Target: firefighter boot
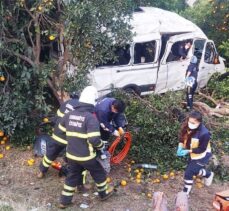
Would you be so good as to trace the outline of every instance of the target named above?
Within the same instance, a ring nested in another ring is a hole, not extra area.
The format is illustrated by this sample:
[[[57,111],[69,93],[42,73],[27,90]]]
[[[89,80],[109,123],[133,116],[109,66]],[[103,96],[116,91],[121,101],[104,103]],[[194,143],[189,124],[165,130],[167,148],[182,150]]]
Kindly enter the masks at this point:
[[[41,171],[39,171],[38,175],[37,173],[37,178],[40,179],[44,178],[45,177],[45,173]]]
[[[78,193],[84,193],[88,191],[90,189],[88,188],[84,185],[78,185],[77,188]]]
[[[102,201],[106,200],[112,196],[114,192],[114,187],[109,187],[104,191],[99,192],[100,200]]]
[[[63,209],[65,209],[73,205],[73,203],[65,204],[61,204],[61,202],[58,206],[58,208]]]

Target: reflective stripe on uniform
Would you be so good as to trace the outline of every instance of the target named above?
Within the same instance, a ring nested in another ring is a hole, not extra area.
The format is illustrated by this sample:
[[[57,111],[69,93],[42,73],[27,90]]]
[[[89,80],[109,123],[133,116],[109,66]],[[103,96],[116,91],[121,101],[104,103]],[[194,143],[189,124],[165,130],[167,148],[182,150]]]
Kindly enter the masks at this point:
[[[66,128],[64,127],[60,124],[59,123],[58,127],[62,132],[66,132]]]
[[[102,147],[104,143],[103,142],[102,140],[101,143],[97,146],[95,146],[99,148]]]
[[[67,141],[59,137],[54,134],[52,136],[53,139],[63,144],[67,145]]]
[[[58,108],[57,115],[57,116],[62,117],[64,117],[64,113],[62,113]]]
[[[207,153],[211,153],[211,146],[209,141],[206,151],[205,149],[205,152],[201,153],[202,154],[190,153],[190,155],[191,159],[196,160],[201,159],[205,157]]]
[[[88,138],[100,136],[100,132],[93,132],[85,134],[83,133],[73,132],[67,131],[66,134],[68,136],[76,137],[81,138],[87,139]]]
[[[101,187],[107,184],[107,183],[106,179],[104,182],[100,183],[96,183],[97,188],[98,187]]]
[[[98,192],[100,192],[104,191],[108,189],[108,185],[105,185],[105,186],[101,188],[97,187]]]
[[[46,162],[46,163],[50,164],[54,161],[49,160],[45,154],[44,159]]]
[[[86,171],[85,169],[82,173],[83,179],[83,184],[87,183],[86,182],[87,169]]]
[[[47,168],[51,165],[52,161],[48,159],[46,155],[43,157],[43,158],[42,162],[43,166]]]
[[[70,192],[62,191],[62,195],[67,196],[73,196],[74,194],[74,192]]]
[[[67,158],[78,161],[87,161],[92,159],[96,157],[96,153],[93,153],[92,155],[84,157],[79,157],[72,155],[67,152],[66,155]]]
[[[67,186],[69,185],[64,184],[64,189],[67,190],[71,191],[75,191],[75,187]]]
[[[42,162],[43,166],[47,168],[51,165],[49,164],[47,164],[43,158]]]

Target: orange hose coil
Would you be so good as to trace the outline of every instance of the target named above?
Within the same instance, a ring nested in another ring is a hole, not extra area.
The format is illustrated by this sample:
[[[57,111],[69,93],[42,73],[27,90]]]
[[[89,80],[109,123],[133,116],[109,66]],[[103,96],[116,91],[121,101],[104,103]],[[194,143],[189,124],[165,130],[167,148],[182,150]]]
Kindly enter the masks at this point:
[[[114,141],[109,148],[109,150],[108,150],[111,155],[111,163],[114,164],[119,164],[127,155],[130,149],[131,144],[132,140],[132,137],[130,133],[128,132],[127,131],[124,135],[124,138],[126,141],[125,145],[121,151],[116,155],[114,155],[115,150],[117,146],[123,139],[122,137],[117,137]]]

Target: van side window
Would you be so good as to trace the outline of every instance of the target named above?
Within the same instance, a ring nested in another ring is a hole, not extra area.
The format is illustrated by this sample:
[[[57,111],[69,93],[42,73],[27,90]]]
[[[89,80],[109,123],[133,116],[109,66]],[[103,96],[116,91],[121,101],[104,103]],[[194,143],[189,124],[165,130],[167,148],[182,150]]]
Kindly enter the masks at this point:
[[[206,45],[205,53],[204,58],[204,60],[205,62],[210,64],[214,64],[214,59],[216,56],[216,52],[214,47],[212,43],[208,42]]]
[[[185,59],[187,56],[192,44],[192,40],[183,40],[185,41],[180,41],[176,42],[172,45],[171,50],[167,58],[166,62],[178,61],[182,59]]]
[[[202,39],[198,40],[195,40],[194,43],[194,54],[197,58],[199,62],[200,61],[202,56],[204,47],[206,40]]]
[[[139,43],[135,43],[134,50],[134,64],[145,63],[147,63],[154,62],[155,58],[156,50],[156,41],[151,41],[149,42]]]
[[[102,64],[98,65],[99,66],[110,66],[121,65],[125,65],[129,64],[130,58],[130,46],[129,44],[124,47],[115,47],[114,55],[115,53],[114,59],[109,60],[106,62]]]

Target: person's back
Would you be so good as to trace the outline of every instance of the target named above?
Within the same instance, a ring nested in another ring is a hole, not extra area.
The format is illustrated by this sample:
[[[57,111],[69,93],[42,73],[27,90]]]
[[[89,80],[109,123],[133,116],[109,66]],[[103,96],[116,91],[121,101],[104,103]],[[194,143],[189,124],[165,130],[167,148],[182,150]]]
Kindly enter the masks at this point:
[[[80,103],[76,108],[75,110],[68,113],[65,118],[66,120],[66,125],[65,123],[66,131],[66,135],[68,143],[67,152],[67,157],[71,157],[75,160],[84,160],[88,159],[89,160],[95,157],[96,155],[94,151],[91,147],[91,143],[88,142],[88,137],[93,135],[96,138],[100,136],[99,129],[99,124],[96,118],[93,114],[94,110],[94,106],[89,104]],[[94,141],[99,143],[98,144],[99,146],[100,140],[101,139],[99,139]],[[94,135],[96,135],[94,131],[98,131],[96,136]]]

